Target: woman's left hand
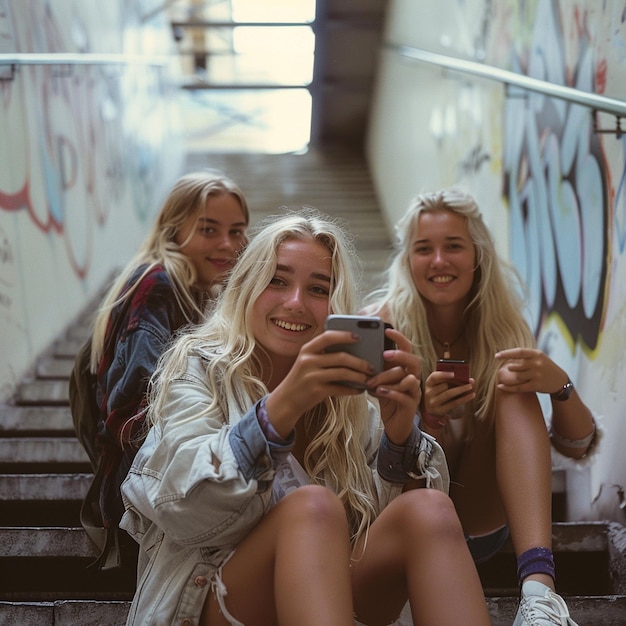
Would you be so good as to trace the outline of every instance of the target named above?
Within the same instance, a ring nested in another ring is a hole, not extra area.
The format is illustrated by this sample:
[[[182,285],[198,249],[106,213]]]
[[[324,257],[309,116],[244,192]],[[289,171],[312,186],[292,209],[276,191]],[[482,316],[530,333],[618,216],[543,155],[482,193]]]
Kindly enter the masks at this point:
[[[369,392],[379,399],[382,420],[388,438],[397,445],[403,445],[412,431],[414,418],[421,400],[421,359],[413,354],[411,342],[398,331],[394,329],[386,329],[385,335],[394,341],[397,349],[384,351],[385,370],[369,379],[367,383]]]
[[[501,362],[497,375],[497,383],[498,389],[508,392],[528,392],[551,393],[558,392],[569,379],[567,373],[539,349],[525,348],[514,348],[498,352],[495,356],[497,360]]]

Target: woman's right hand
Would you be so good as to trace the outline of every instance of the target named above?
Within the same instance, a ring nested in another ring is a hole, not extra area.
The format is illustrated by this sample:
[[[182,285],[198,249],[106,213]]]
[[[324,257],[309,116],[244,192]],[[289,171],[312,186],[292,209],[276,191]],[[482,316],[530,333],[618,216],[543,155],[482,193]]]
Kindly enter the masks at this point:
[[[373,375],[373,368],[368,362],[345,352],[326,352],[327,347],[340,343],[355,343],[360,339],[348,331],[327,330],[302,346],[291,368],[277,386],[271,392],[266,401],[266,408],[273,426],[281,436],[287,436],[295,426],[301,415],[330,396],[356,395],[363,393],[363,389],[354,388],[341,383],[348,382],[363,385]]]
[[[434,371],[426,379],[424,389],[424,396],[422,418],[429,427],[437,429],[443,427],[449,419],[455,419],[455,410],[475,398],[475,378],[470,378],[469,383],[461,385],[451,384],[454,377],[454,372]]]

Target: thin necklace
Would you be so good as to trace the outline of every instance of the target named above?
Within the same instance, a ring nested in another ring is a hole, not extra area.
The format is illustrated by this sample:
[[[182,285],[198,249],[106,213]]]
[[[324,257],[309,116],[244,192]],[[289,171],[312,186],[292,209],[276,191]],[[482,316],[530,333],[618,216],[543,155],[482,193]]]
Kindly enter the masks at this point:
[[[463,337],[465,332],[465,328],[463,328],[459,334],[450,342],[446,341],[442,341],[431,332],[431,335],[435,340],[443,349],[443,359],[450,359],[451,355],[450,351],[453,346]]]

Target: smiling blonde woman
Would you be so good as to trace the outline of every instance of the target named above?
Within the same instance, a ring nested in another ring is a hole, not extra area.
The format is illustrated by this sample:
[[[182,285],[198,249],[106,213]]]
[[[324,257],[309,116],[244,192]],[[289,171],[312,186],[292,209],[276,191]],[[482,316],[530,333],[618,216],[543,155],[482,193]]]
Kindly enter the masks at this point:
[[[355,296],[354,253],[343,230],[334,221],[309,211],[276,218],[262,225],[237,264],[210,319],[183,337],[165,354],[154,378],[149,411],[153,426],[122,487],[126,511],[121,525],[140,543],[140,576],[127,625],[192,623],[214,626],[347,626],[390,623],[396,620],[408,601],[415,624],[488,626],[489,620],[480,582],[447,490],[447,467],[437,442],[417,428],[414,417],[421,398],[419,361],[401,332],[386,330],[398,348],[384,352],[385,370],[373,376],[370,364],[354,355],[326,350],[332,345],[359,341],[350,331],[323,329],[328,314],[354,314]],[[403,491],[411,477],[422,478],[430,488]],[[343,381],[366,385],[368,392],[348,386]]]

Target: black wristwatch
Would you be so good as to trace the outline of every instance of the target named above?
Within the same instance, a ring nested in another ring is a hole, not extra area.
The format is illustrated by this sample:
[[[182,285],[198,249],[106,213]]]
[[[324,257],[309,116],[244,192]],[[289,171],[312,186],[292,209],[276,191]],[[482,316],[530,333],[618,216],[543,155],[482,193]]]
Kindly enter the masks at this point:
[[[554,393],[550,394],[552,399],[559,401],[564,401],[569,399],[574,389],[574,386],[569,377],[567,381],[560,390]]]

